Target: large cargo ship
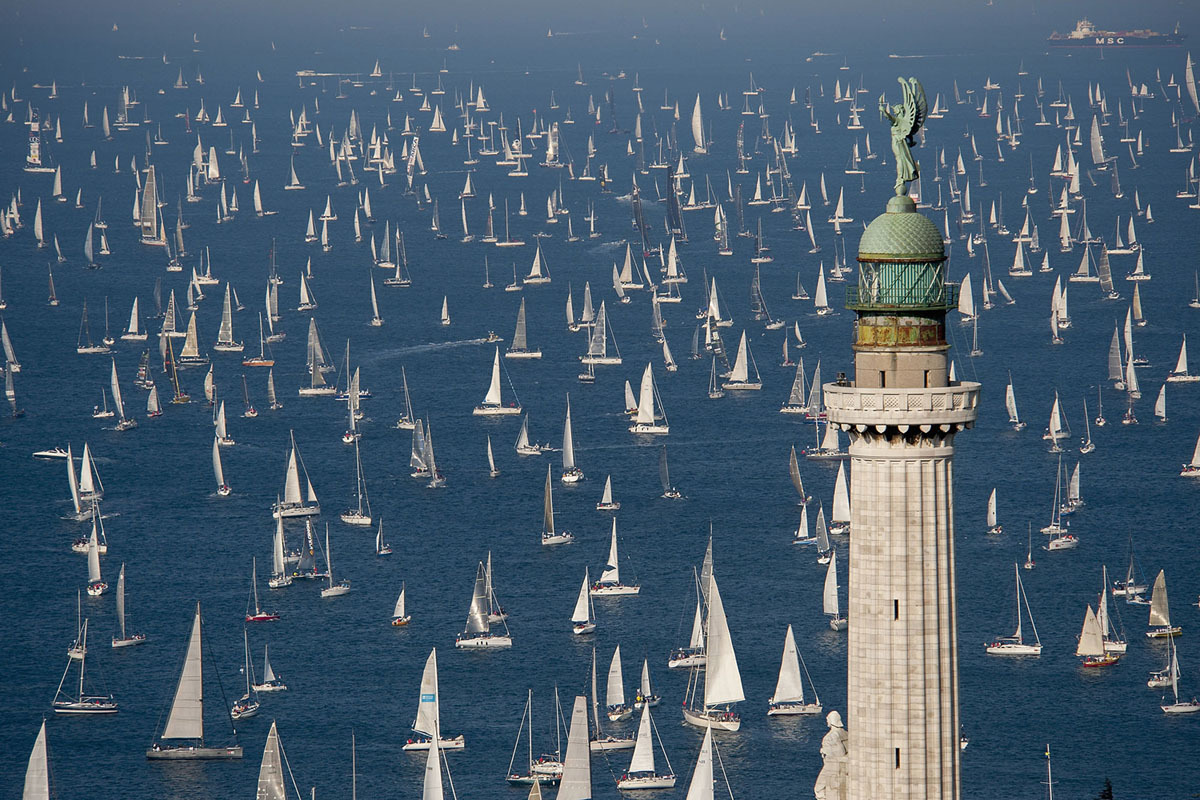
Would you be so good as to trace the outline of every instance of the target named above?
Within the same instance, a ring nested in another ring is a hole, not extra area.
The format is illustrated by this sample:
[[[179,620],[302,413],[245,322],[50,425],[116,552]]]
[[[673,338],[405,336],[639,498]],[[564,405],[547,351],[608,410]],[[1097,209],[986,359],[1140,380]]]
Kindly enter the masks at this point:
[[[1078,21],[1074,30],[1065,34],[1053,32],[1047,41],[1051,47],[1163,47],[1180,46],[1187,35],[1180,33],[1178,22],[1172,33],[1167,34],[1145,29],[1122,31],[1109,31],[1097,29],[1087,18]]]

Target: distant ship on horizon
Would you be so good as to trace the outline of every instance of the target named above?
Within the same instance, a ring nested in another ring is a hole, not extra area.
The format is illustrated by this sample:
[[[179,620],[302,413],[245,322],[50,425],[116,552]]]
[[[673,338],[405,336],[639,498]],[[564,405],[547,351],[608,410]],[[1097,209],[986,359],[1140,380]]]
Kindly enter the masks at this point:
[[[1166,34],[1146,29],[1140,29],[1124,31],[1109,31],[1098,29],[1089,19],[1080,19],[1073,31],[1065,34],[1053,32],[1047,40],[1050,47],[1174,47],[1182,45],[1187,34],[1180,33],[1178,22],[1172,33]]]

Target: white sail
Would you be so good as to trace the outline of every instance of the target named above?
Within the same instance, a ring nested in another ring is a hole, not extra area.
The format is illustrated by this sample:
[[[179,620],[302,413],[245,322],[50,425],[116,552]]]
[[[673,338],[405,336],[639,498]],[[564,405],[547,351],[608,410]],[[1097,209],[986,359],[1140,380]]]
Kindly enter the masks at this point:
[[[440,749],[437,735],[431,737],[431,741],[426,760],[422,793],[422,800],[444,800],[443,780],[441,770]]]
[[[689,648],[697,650],[703,650],[705,646],[705,638],[702,614],[702,604],[698,601],[694,616],[692,629],[689,641]]]
[[[792,627],[789,623],[786,633],[781,664],[774,693],[770,701],[772,703],[804,703],[804,695],[796,645]]]
[[[113,358],[111,368],[110,387],[114,401],[114,405],[120,420],[124,421],[126,417],[115,362]]]
[[[163,739],[203,739],[203,715],[201,617],[199,603],[197,606],[183,668],[167,721],[162,734]]]
[[[616,526],[616,517],[612,521],[610,548],[606,565],[600,577],[600,583],[605,584],[609,583],[620,584],[620,577],[618,561],[618,550]],[[611,476],[606,483],[606,502],[611,502]]]
[[[636,773],[656,773],[651,727],[650,704],[643,704],[633,755],[627,772],[631,774]]]
[[[840,462],[836,479],[831,518],[833,522],[840,522],[849,523],[851,518],[849,494],[845,470],[845,462]]]
[[[406,588],[402,583],[402,588],[393,609],[392,617],[395,619],[402,619],[406,616]]]
[[[583,580],[571,618],[571,622],[579,624],[587,624],[591,618],[590,609],[589,584],[589,578],[587,569],[585,567],[585,574]]]
[[[219,434],[214,437],[212,453],[212,463],[214,474],[218,489],[226,485],[223,472],[220,453],[220,441]],[[278,573],[283,570],[277,570]]]
[[[997,525],[997,491],[994,487],[987,502],[987,519],[986,523],[989,528],[995,528]]]
[[[564,471],[576,469],[574,453],[573,437],[571,421],[569,396],[568,394],[563,436],[562,449],[563,453],[562,460]]]
[[[715,576],[709,578],[708,651],[707,671],[705,680],[704,703],[706,708],[745,700],[740,674],[727,620]]]
[[[582,696],[575,696],[569,729],[567,750],[563,766],[562,776],[556,800],[590,800],[592,794],[586,698]]]
[[[623,675],[620,654],[620,645],[616,646],[609,670],[606,688],[606,704],[609,708],[626,705],[623,685]]]
[[[286,800],[286,789],[281,744],[278,736],[276,723],[273,719],[266,741],[258,777],[256,800]],[[270,678],[264,678],[269,682]]]
[[[1085,618],[1079,638],[1076,651],[1076,656],[1103,656],[1105,652],[1102,633],[1098,620],[1090,604],[1089,604],[1086,611]]]
[[[43,720],[28,760],[23,787],[22,800],[49,800],[51,796],[47,747],[46,738],[46,724]]]
[[[714,800],[713,740],[711,727],[706,727],[702,744],[687,792],[685,800]]]
[[[433,738],[435,734],[440,735],[440,712],[438,694],[438,677],[436,648],[433,648],[426,661],[421,681],[417,715],[412,727],[414,731]]]
[[[825,614],[838,618],[840,614],[838,595],[838,588],[836,551],[832,551],[823,588],[823,609]]]
[[[652,371],[652,365],[648,363],[641,380],[637,415],[635,419],[637,423],[653,425],[655,421],[655,400],[654,381]]]
[[[698,154],[703,154],[707,153],[707,148],[701,111],[700,95],[697,93],[696,99],[691,119],[691,131],[695,142],[693,150]]]
[[[1171,627],[1170,618],[1164,570],[1160,570],[1153,585],[1149,618],[1149,625]]]
[[[87,557],[88,563],[88,580],[89,584],[95,584],[102,581],[99,554],[99,542],[97,534],[97,514],[93,514],[92,521],[93,523],[88,545]]]
[[[488,390],[483,401],[483,406],[498,406],[501,404],[500,359],[497,346],[495,353],[491,374],[491,378]]]

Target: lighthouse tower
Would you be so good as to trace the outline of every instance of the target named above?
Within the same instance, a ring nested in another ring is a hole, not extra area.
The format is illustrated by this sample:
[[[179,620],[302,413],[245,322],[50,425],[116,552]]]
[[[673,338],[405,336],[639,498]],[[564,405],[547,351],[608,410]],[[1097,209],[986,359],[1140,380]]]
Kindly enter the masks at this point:
[[[954,539],[953,464],[955,434],[972,426],[977,414],[979,383],[949,381],[946,312],[956,306],[958,286],[945,282],[945,252],[940,232],[899,187],[885,209],[866,229],[859,244],[859,281],[848,289],[846,306],[858,315],[854,329],[854,376],[824,385],[828,419],[850,437],[852,511],[849,550],[847,741],[846,795],[849,800],[957,799],[960,793],[957,641]]]

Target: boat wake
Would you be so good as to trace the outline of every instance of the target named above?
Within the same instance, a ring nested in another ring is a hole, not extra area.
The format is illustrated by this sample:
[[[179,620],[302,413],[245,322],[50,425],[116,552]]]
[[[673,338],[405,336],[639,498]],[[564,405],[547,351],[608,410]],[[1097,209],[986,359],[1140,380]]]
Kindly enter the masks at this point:
[[[484,337],[446,342],[430,343],[397,348],[386,350],[361,360],[361,364],[384,362],[400,356],[417,353],[432,352],[466,346],[472,346],[486,344],[488,340]]]

